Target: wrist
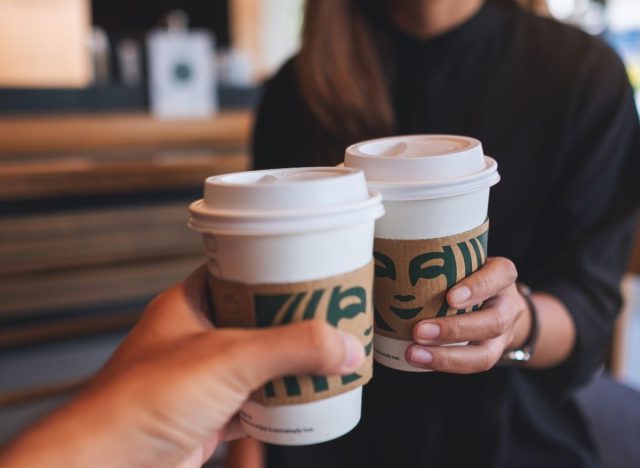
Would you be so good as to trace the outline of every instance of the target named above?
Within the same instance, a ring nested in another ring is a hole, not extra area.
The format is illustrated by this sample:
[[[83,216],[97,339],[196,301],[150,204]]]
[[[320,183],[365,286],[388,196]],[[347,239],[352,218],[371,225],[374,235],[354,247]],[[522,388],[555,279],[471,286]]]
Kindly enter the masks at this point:
[[[518,294],[520,311],[522,311],[516,321],[512,340],[506,351],[521,349],[525,344],[531,333],[532,321],[531,313],[527,302],[521,294]]]
[[[520,343],[517,347],[513,347],[505,352],[503,356],[504,360],[526,365],[533,359],[540,331],[538,312],[537,306],[533,301],[530,288],[523,284],[518,284],[517,287],[519,294],[525,305],[526,314],[529,320],[527,324],[524,318],[517,330],[520,334],[512,345]],[[522,334],[524,330],[528,330],[526,337],[522,342]],[[523,315],[520,313],[519,318]],[[514,329],[514,336],[516,332]]]

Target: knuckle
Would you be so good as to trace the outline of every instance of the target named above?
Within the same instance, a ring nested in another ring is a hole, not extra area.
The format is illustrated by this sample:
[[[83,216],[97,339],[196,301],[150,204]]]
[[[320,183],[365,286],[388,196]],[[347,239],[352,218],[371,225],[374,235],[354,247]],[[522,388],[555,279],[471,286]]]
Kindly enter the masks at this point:
[[[505,333],[509,326],[510,322],[509,318],[505,312],[501,308],[497,308],[492,316],[491,324],[490,329],[491,334],[495,337],[499,336]]]
[[[306,348],[311,355],[314,361],[322,368],[330,368],[335,362],[334,356],[335,352],[335,342],[333,339],[333,331],[331,326],[325,322],[318,320],[309,320],[304,323],[304,327],[307,344]]]
[[[492,292],[493,288],[493,284],[492,277],[487,274],[480,274],[476,279],[475,290],[482,295],[486,295]]]
[[[497,359],[494,355],[493,350],[486,350],[480,354],[478,364],[478,371],[485,372],[491,369],[497,361]]]
[[[516,291],[514,296],[512,296],[513,308],[513,309],[518,311],[518,316],[523,315],[521,314],[526,313],[529,307],[527,302],[524,297],[525,296],[520,295],[520,293]]]
[[[443,334],[447,338],[454,341],[459,340],[464,336],[465,332],[465,327],[462,320],[454,319],[449,320],[443,328]]]
[[[509,259],[502,257],[498,259],[500,259],[504,273],[508,282],[512,283],[516,281],[518,277],[518,272],[516,267],[514,263]]]
[[[434,352],[434,369],[443,372],[459,374],[468,374],[478,372],[471,360],[463,359],[451,352],[445,346],[440,353],[436,354]]]
[[[448,372],[452,370],[454,365],[453,360],[449,354],[445,352],[444,353],[432,352],[433,356],[433,360],[434,366],[439,370],[444,372]]]

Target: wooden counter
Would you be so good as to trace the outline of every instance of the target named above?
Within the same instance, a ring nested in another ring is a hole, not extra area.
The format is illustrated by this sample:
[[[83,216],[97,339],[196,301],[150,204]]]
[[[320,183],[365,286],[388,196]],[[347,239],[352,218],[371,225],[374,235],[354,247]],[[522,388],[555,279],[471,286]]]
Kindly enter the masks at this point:
[[[65,197],[80,195],[176,189],[199,186],[206,176],[244,170],[249,166],[247,149],[251,126],[251,116],[248,111],[222,112],[214,118],[199,120],[157,120],[146,114],[26,117],[0,118],[0,199],[29,199],[47,197]]]
[[[188,204],[201,190],[204,179],[211,175],[246,170],[249,166],[248,145],[252,121],[251,111],[224,111],[213,118],[198,120],[157,120],[147,114],[36,116],[0,117],[0,257],[5,261],[0,271],[0,329],[0,348],[24,345],[38,341],[82,336],[129,326],[152,296],[184,277],[204,260],[199,236],[187,228]]]
[[[14,153],[43,152],[50,154],[67,151],[98,151],[110,149],[189,146],[234,145],[244,145],[248,140],[251,127],[251,115],[249,111],[226,111],[207,119],[165,120],[156,119],[148,114],[116,114],[94,115],[0,117],[0,158]]]

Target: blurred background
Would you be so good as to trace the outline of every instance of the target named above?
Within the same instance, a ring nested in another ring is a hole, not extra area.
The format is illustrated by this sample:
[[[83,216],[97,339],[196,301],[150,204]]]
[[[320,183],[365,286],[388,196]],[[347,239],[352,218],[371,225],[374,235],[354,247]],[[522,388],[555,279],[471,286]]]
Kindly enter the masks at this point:
[[[188,202],[200,197],[204,177],[249,168],[248,146],[254,105],[259,97],[260,84],[297,50],[304,0],[45,0],[0,0],[0,445],[28,423],[59,405],[104,363],[153,295],[184,277],[202,262],[199,237],[186,228]],[[623,57],[637,91],[640,86],[640,0],[549,0],[552,15],[605,38]],[[628,302],[611,347],[609,369],[614,377],[640,389],[640,276],[640,255],[634,257],[624,287]]]

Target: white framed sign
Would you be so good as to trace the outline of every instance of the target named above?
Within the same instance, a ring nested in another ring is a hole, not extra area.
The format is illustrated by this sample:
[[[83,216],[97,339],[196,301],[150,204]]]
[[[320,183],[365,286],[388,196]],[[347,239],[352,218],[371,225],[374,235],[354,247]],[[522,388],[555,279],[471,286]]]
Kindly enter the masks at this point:
[[[204,118],[213,115],[218,109],[216,85],[213,36],[205,31],[170,31],[153,31],[148,37],[147,42],[149,66],[149,83],[151,110],[154,116],[167,119],[176,118]]]

